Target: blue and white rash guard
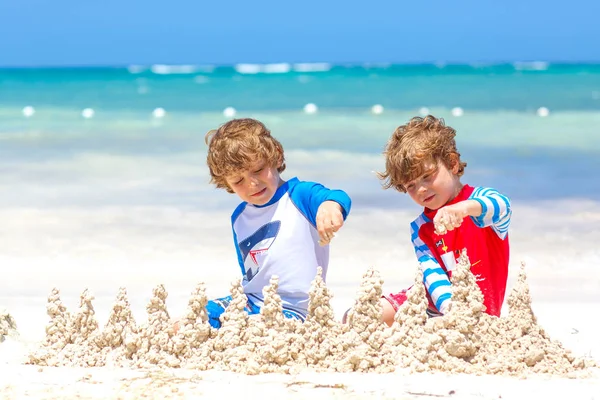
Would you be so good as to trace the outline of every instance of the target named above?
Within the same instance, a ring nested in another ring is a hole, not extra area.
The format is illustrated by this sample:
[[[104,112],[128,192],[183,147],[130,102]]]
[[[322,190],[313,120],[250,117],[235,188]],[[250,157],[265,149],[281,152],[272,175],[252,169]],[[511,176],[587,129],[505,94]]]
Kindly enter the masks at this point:
[[[350,212],[351,200],[345,192],[340,190],[331,190],[318,183],[301,181],[294,177],[280,186],[271,200],[266,205],[258,206],[243,202],[236,208],[231,217],[234,241],[243,277],[242,285],[246,294],[253,303],[263,306],[263,288],[267,286],[272,276],[277,275],[279,279],[278,293],[281,297],[284,309],[292,310],[306,316],[309,299],[308,295],[311,283],[315,278],[318,266],[323,267],[323,278],[325,279],[329,261],[329,246],[320,246],[316,222],[317,210],[324,201],[331,200],[341,205],[344,221]]]

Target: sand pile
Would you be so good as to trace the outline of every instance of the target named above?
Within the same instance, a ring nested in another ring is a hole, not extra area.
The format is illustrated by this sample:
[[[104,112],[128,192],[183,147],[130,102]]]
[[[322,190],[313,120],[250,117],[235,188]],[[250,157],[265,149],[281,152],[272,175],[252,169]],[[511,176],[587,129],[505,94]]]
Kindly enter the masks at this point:
[[[467,256],[463,253],[452,276],[453,299],[450,311],[444,317],[427,318],[425,312],[427,305],[423,284],[415,284],[408,293],[408,300],[397,312],[390,341],[399,351],[398,364],[416,371],[430,371],[459,372],[481,374],[503,374],[518,375],[529,372],[537,373],[570,374],[596,364],[594,360],[576,358],[558,342],[552,341],[538,324],[531,308],[531,300],[523,264],[517,282],[508,298],[509,314],[507,318],[498,318],[484,313],[483,296],[476,283]],[[415,283],[421,282],[422,277],[419,273]]]
[[[13,317],[6,310],[0,309],[0,343],[4,342],[8,336],[14,338],[18,337],[17,326],[15,321]]]
[[[100,331],[94,316],[93,297],[86,291],[82,292],[80,307],[76,314],[70,315],[61,303],[58,290],[54,289],[48,299],[49,324],[46,330],[46,338],[39,350],[29,356],[30,364],[91,366],[114,365],[140,367],[156,366],[227,370],[248,374],[272,372],[291,373],[305,368],[334,371],[389,372],[399,367],[417,371],[432,371],[522,375],[528,373],[575,374],[595,364],[594,360],[576,358],[558,342],[552,341],[538,324],[531,308],[531,301],[523,266],[517,284],[508,298],[509,314],[505,319],[484,314],[483,297],[471,272],[467,255],[463,254],[452,277],[454,292],[449,314],[436,318],[427,318],[427,301],[420,271],[416,277],[415,284],[408,293],[408,301],[402,305],[395,317],[395,323],[389,328],[379,321],[382,312],[380,304],[382,281],[377,271],[371,267],[365,274],[354,305],[348,316],[348,324],[343,325],[335,321],[330,301],[331,295],[322,278],[320,268],[312,285],[307,319],[304,323],[283,317],[281,300],[277,293],[278,279],[273,276],[269,286],[264,289],[265,303],[260,315],[250,317],[244,310],[246,299],[239,281],[233,283],[231,289],[232,301],[222,317],[222,329],[216,330],[210,327],[205,308],[207,301],[203,285],[199,285],[192,294],[180,330],[175,334],[165,303],[167,293],[162,285],[155,288],[147,309],[149,321],[138,327],[134,321],[124,288],[120,290],[106,326]]]

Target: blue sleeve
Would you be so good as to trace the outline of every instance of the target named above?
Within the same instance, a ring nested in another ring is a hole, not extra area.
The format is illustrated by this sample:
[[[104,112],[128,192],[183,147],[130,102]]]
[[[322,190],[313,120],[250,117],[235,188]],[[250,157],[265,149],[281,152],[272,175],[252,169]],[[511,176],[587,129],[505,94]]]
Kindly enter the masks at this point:
[[[510,225],[512,212],[510,201],[507,197],[494,190],[496,189],[477,187],[469,198],[479,202],[482,208],[482,214],[478,217],[471,217],[474,223],[481,228],[491,226],[499,237],[503,240],[506,236]]]
[[[301,213],[316,227],[316,216],[319,206],[325,201],[331,200],[341,205],[344,221],[347,217],[351,208],[351,199],[343,190],[331,190],[318,183],[310,182],[298,182],[290,191],[290,197]]]

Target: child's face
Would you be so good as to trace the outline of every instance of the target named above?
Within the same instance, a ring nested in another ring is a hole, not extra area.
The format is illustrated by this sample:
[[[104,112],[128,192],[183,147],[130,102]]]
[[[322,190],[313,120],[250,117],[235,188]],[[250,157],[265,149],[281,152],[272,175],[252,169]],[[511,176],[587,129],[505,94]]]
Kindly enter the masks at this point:
[[[419,177],[405,184],[406,191],[414,201],[421,206],[434,210],[441,208],[454,198],[460,191],[462,187],[460,179],[457,175],[458,169],[458,163],[450,170],[440,161],[425,166],[425,173]]]
[[[250,166],[248,169],[240,171],[226,177],[226,181],[229,186],[243,201],[256,205],[263,205],[269,202],[279,187],[283,182],[276,167],[270,166],[263,161],[259,161]]]

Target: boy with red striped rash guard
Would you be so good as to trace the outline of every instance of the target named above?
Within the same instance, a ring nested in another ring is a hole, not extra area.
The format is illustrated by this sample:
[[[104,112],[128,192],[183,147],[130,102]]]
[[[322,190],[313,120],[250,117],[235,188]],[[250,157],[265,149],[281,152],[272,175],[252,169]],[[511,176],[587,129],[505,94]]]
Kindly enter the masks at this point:
[[[455,140],[456,131],[445,124],[443,120],[430,115],[423,118],[417,116],[395,130],[385,148],[385,171],[378,174],[385,189],[392,188],[409,195],[413,201],[424,208],[422,213],[410,224],[411,240],[421,269],[429,303],[427,312],[431,317],[448,313],[452,300],[451,275],[461,251],[466,248],[471,264],[471,269],[483,294],[486,313],[499,317],[504,299],[507,281],[509,258],[509,246],[508,231],[512,215],[510,200],[495,189],[483,187],[473,187],[460,182],[467,163],[461,161]],[[397,293],[385,294],[381,300],[383,308],[382,320],[391,326],[398,308],[406,299],[406,289]]]

